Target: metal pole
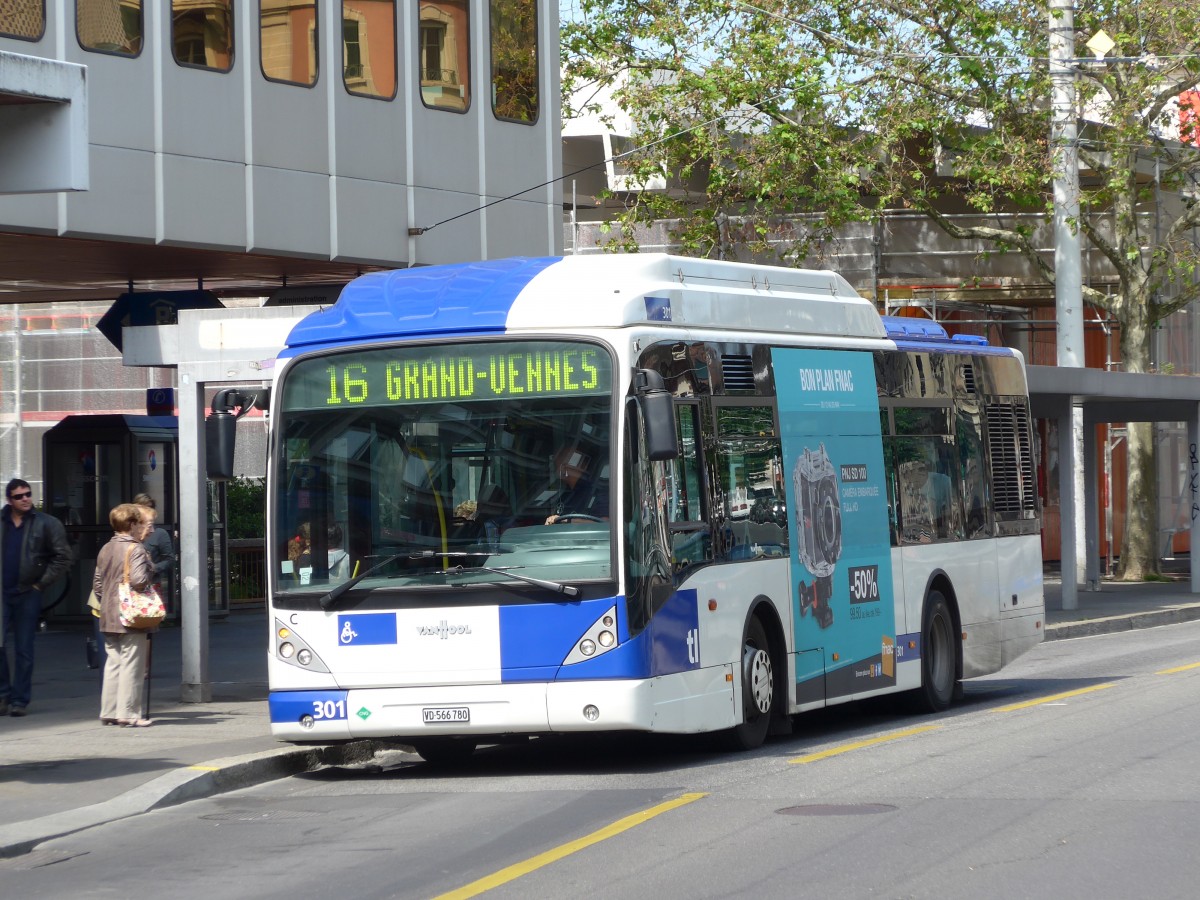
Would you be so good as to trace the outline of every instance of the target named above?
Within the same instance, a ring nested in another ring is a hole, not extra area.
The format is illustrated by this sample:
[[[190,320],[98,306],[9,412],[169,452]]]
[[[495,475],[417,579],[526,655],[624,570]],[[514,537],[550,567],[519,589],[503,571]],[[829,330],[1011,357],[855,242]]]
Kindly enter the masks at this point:
[[[209,611],[207,483],[205,472],[204,411],[204,385],[180,365],[179,432],[180,535],[180,564],[181,584],[180,607],[182,666],[181,699],[185,702],[205,703],[211,701],[211,684],[209,676]]]
[[[1200,403],[1191,411],[1187,424],[1189,451],[1188,471],[1189,477],[1186,495],[1189,514],[1191,547],[1200,547]],[[1190,574],[1190,588],[1193,594],[1200,593],[1200,568],[1195,561],[1195,553],[1192,553],[1189,564]]]
[[[22,374],[24,368],[21,357],[21,320],[18,314],[14,319],[14,335],[13,372],[12,381],[14,392],[15,458],[15,467],[9,475],[25,478],[23,446],[24,442],[23,423],[23,391]],[[2,637],[0,637],[0,646],[2,646]],[[45,476],[42,472],[43,485]]]
[[[1057,365],[1067,367],[1084,366],[1081,257],[1077,223],[1079,215],[1079,190],[1074,55],[1073,0],[1049,0],[1049,60],[1052,89],[1052,161],[1054,202],[1055,284],[1057,331]],[[1061,435],[1059,467],[1062,530],[1061,555],[1063,609],[1078,609],[1078,586],[1086,554],[1086,524],[1080,502],[1083,478],[1095,475],[1082,470],[1082,411],[1060,416],[1060,427],[1069,429],[1070,435]]]
[[[1074,52],[1073,0],[1049,0],[1050,28],[1049,53],[1052,88],[1052,131],[1055,257],[1055,290],[1058,331],[1057,362],[1059,366],[1084,367],[1081,255],[1077,223],[1079,216],[1079,191]]]

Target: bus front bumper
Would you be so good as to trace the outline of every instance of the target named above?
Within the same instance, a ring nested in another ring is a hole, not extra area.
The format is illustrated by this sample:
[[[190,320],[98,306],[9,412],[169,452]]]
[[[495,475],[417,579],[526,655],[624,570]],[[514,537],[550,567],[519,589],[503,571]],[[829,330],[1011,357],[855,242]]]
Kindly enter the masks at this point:
[[[338,690],[275,691],[269,695],[272,735],[282,741],[320,742],[370,738],[410,738],[452,735],[488,735],[630,730],[687,733],[714,730],[735,725],[734,689],[730,666],[720,666],[676,675],[645,679],[484,684]]]

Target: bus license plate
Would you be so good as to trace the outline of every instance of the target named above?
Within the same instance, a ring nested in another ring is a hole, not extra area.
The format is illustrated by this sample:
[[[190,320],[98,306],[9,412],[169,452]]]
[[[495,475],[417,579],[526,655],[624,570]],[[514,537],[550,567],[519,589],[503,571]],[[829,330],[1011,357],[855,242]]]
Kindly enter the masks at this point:
[[[438,707],[436,708],[426,708],[422,710],[424,724],[459,723],[465,723],[470,721],[469,707]]]

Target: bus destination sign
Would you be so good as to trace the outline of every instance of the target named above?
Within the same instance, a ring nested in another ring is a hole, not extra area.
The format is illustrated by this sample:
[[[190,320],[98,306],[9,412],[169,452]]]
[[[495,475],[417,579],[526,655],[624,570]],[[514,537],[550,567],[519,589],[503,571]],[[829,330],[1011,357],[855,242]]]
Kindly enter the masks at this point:
[[[377,406],[436,402],[588,396],[608,393],[611,389],[611,364],[608,354],[596,345],[544,341],[389,348],[348,352],[300,361],[285,382],[284,408],[293,410],[327,408],[351,405]]]

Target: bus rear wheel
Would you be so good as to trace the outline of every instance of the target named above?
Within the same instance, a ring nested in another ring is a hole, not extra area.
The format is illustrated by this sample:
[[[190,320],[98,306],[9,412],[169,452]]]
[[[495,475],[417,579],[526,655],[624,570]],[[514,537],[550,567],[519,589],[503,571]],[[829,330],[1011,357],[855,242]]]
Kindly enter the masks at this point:
[[[741,663],[743,708],[741,723],[726,732],[724,742],[730,750],[752,750],[761,746],[767,735],[776,701],[775,688],[775,664],[765,630],[760,620],[755,616],[748,623],[744,640]]]
[[[949,707],[953,698],[957,681],[959,642],[949,606],[943,594],[935,589],[930,591],[926,599],[921,637],[922,683],[912,696],[916,710],[923,712],[941,712]]]

